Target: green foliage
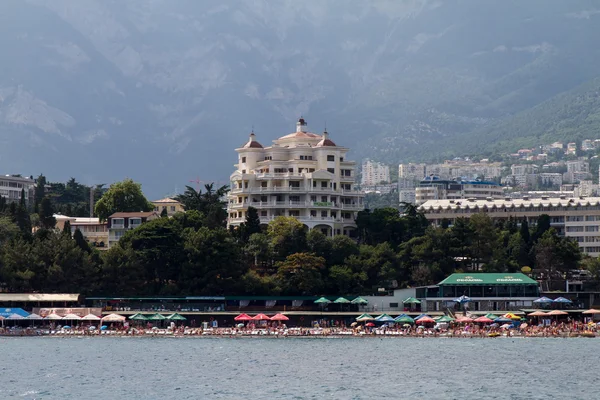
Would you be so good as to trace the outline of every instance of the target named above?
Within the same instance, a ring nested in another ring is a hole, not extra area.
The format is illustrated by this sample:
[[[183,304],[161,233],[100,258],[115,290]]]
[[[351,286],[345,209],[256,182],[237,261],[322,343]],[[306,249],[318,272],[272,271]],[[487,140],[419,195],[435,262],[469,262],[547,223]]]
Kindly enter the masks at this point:
[[[130,179],[112,184],[106,192],[95,205],[95,214],[104,222],[111,214],[118,212],[145,212],[153,210],[154,206],[145,197],[141,189],[141,184],[136,183]]]
[[[210,228],[225,227],[227,218],[225,197],[229,190],[227,186],[222,186],[215,190],[214,184],[206,184],[204,193],[200,190],[196,191],[193,187],[187,186],[184,194],[176,196],[176,200],[181,203],[186,211],[195,210],[203,214],[204,218],[203,224]]]
[[[54,213],[51,201],[48,197],[44,197],[41,201],[39,213],[39,220],[41,228],[46,229],[54,229],[56,223],[56,219],[53,215]]]

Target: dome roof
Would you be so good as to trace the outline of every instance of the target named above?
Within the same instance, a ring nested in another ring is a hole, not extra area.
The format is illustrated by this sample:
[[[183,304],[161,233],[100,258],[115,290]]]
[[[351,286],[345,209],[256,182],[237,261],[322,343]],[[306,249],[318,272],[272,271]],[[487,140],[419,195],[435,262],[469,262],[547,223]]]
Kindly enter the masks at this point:
[[[256,137],[254,133],[251,133],[248,141],[242,148],[248,149],[249,148],[263,148],[263,147],[257,140],[256,142]]]
[[[322,140],[317,143],[316,147],[336,147],[336,145],[333,141],[328,138],[328,133],[329,132],[325,131],[322,136]]]
[[[298,138],[309,138],[313,139],[316,138],[320,138],[320,135],[315,134],[310,132],[305,132],[299,131],[301,132],[295,132],[284,136],[279,139]]]

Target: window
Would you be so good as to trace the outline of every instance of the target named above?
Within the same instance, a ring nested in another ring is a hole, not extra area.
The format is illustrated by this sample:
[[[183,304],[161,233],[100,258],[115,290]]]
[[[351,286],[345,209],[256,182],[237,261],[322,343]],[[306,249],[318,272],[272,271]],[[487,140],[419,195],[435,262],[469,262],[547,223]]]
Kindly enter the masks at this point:
[[[327,168],[327,171],[333,174],[335,174],[335,168]]]
[[[267,213],[269,212],[265,211],[261,211],[261,212],[260,216],[263,217],[267,217]]]
[[[123,228],[124,226],[124,219],[122,218],[113,218],[112,221],[111,226],[114,228]]]
[[[334,161],[335,161],[335,156],[333,155],[328,155],[327,157],[327,161],[331,162]]]
[[[310,212],[310,216],[312,217],[316,217],[317,215],[317,211],[315,210],[311,210]]]
[[[400,303],[389,303],[389,307],[392,308],[398,308],[399,304]]]
[[[176,207],[174,206],[170,206],[170,210],[171,212],[175,212],[176,211]]]
[[[141,218],[130,218],[129,221],[129,227],[132,228],[139,227],[137,226],[141,225]]]
[[[321,184],[321,188],[327,188],[328,186],[326,181],[322,181]]]
[[[265,161],[272,160],[272,156],[265,156],[264,159]]]
[[[323,218],[327,218],[327,211],[321,211],[321,217]]]
[[[344,157],[340,157],[340,162],[344,162]]]
[[[321,202],[327,202],[328,200],[327,196],[321,196]]]
[[[246,157],[242,157],[242,163],[246,163]]]

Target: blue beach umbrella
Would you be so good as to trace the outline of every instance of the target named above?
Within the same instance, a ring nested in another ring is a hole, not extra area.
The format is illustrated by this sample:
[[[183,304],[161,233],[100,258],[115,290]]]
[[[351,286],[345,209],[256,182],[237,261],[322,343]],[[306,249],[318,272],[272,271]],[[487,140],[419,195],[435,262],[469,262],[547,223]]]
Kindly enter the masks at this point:
[[[548,303],[552,303],[553,301],[553,300],[547,297],[543,296],[543,297],[537,299],[532,302],[534,303],[541,304]]]
[[[68,329],[66,330],[71,329],[71,326],[66,325],[61,328],[66,329]]]
[[[101,330],[107,330],[108,328],[108,326],[104,325],[102,325],[101,328]]]
[[[426,317],[428,318],[432,318],[426,314],[422,314],[413,319],[416,321],[417,321],[422,318]]]
[[[375,321],[380,322],[395,322],[395,319],[390,316],[387,314],[383,314],[375,318]]]
[[[512,320],[508,318],[503,317],[499,317],[495,319],[494,318],[494,322],[499,323],[507,323],[512,322]]]
[[[469,303],[467,302],[472,302],[472,299],[465,295],[462,296],[458,298],[453,300],[453,301],[458,303],[460,304]]]
[[[568,304],[572,303],[572,301],[563,297],[559,297],[553,300],[554,303],[563,303]]]

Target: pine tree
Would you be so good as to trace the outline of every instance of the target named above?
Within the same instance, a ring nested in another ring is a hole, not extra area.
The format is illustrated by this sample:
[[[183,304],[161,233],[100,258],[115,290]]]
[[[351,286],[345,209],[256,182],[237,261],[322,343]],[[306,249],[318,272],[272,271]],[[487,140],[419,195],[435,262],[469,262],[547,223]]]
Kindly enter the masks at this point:
[[[520,230],[521,237],[524,241],[525,243],[529,245],[530,243],[530,233],[528,223],[526,219],[523,219],[521,223]]]
[[[168,218],[168,213],[166,208],[163,208],[160,214],[160,217],[163,218]]]
[[[76,229],[73,235],[73,238],[77,244],[78,247],[87,252],[91,252],[90,246],[83,236],[80,230]]]
[[[71,226],[70,221],[67,220],[64,225],[62,233],[64,234],[62,235],[68,236],[70,239],[71,237]]]
[[[39,214],[41,227],[45,229],[53,229],[56,224],[56,218],[52,215],[54,215],[52,204],[48,197],[44,197],[41,201]]]
[[[22,188],[21,194],[21,198],[18,206],[15,206],[14,216],[14,220],[17,225],[23,234],[30,235],[32,229],[31,222],[27,208],[25,197],[25,192]],[[11,210],[14,208],[11,204]]]

